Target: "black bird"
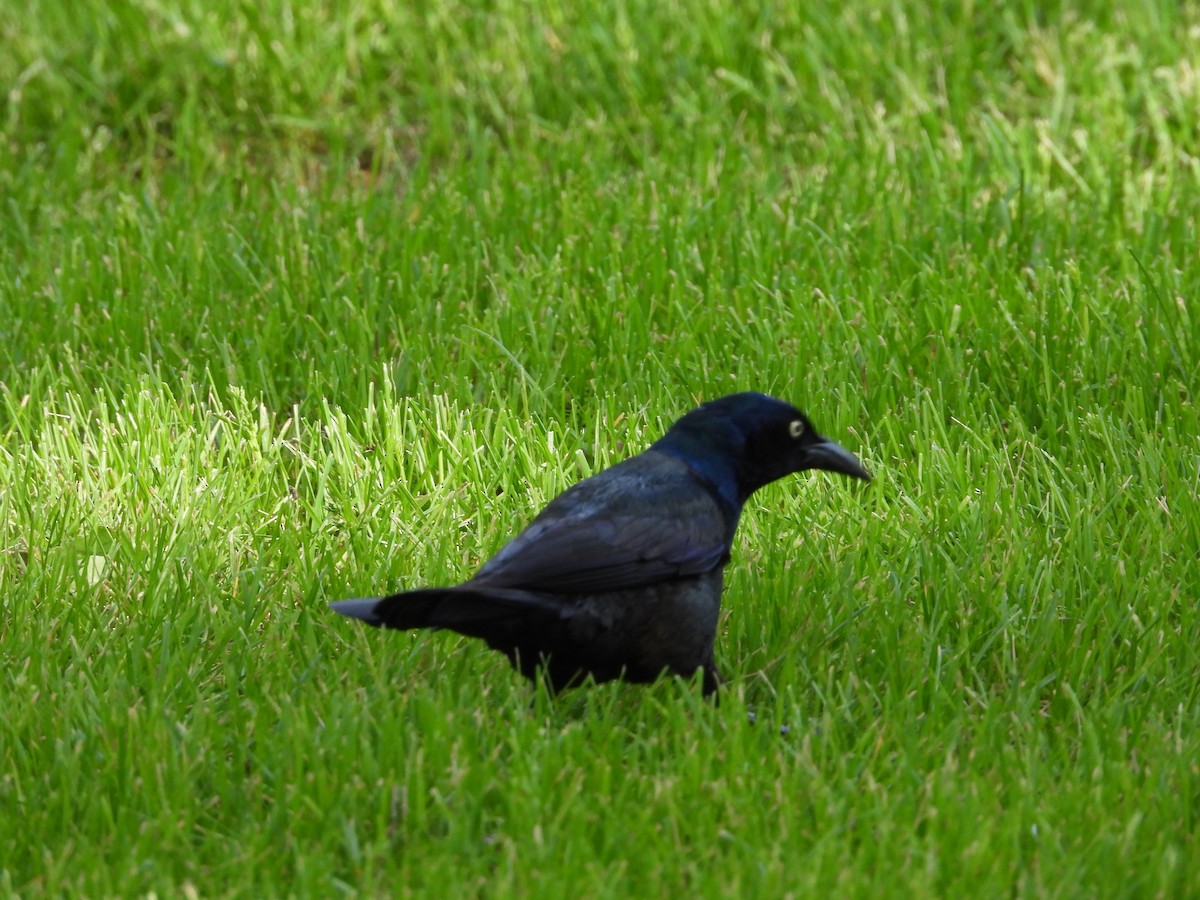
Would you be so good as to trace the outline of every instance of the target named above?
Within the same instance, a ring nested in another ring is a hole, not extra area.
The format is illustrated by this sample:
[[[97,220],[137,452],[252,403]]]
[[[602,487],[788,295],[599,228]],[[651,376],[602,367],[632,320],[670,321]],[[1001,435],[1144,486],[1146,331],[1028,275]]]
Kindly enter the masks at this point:
[[[332,603],[333,610],[373,625],[399,629],[444,628],[485,641],[531,681],[541,670],[555,691],[577,683],[589,674],[598,682],[620,678],[632,682],[652,682],[665,671],[687,677],[703,669],[703,692],[710,695],[720,683],[712,655],[725,568],[743,504],[755,490],[788,474],[818,468],[867,480],[871,477],[853,454],[819,434],[799,409],[761,393],[746,392],[711,401],[685,415],[645,451],[572,486],[549,503],[533,522],[467,581],[454,587],[417,589],[381,598],[353,599]]]

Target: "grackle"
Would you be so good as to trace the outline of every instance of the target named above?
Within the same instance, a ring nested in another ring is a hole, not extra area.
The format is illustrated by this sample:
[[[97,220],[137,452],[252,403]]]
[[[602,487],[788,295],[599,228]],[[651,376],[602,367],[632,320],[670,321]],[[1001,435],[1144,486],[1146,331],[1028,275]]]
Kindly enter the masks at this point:
[[[580,482],[556,497],[519,535],[500,550],[469,580],[457,586],[406,591],[382,598],[349,599],[331,604],[334,610],[372,625],[399,629],[442,628],[480,639],[507,656],[515,668],[532,680],[541,672],[555,691],[590,677],[599,682],[615,679],[648,683],[666,672],[687,677],[702,669],[704,694],[711,694],[720,684],[713,653],[725,569],[743,504],[755,490],[790,473],[817,468],[866,480],[871,477],[853,453],[819,434],[800,410],[762,393],[746,392],[715,399],[686,414],[645,451]]]

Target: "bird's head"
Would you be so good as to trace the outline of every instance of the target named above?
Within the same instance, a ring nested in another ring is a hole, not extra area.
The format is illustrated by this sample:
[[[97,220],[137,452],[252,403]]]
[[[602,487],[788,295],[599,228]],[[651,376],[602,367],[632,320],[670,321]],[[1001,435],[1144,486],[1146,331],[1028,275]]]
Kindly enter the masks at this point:
[[[719,491],[739,507],[757,489],[788,474],[813,469],[832,471],[867,480],[871,477],[858,459],[842,446],[818,433],[804,413],[784,401],[756,392],[732,394],[706,403],[679,419],[653,448],[681,457],[716,484]]]

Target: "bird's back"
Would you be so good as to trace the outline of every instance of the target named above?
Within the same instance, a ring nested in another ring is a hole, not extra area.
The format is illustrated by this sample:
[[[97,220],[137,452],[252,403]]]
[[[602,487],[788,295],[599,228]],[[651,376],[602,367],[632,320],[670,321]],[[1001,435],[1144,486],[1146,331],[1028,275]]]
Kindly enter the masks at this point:
[[[601,593],[711,573],[724,566],[737,522],[737,510],[731,510],[682,460],[649,450],[574,485],[551,502],[536,519],[484,565],[470,583],[554,593]]]

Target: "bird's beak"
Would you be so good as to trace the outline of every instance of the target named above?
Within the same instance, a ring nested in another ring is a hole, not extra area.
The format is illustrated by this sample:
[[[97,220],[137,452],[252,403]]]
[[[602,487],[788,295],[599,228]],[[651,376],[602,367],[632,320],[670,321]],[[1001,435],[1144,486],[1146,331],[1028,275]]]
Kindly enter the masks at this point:
[[[820,442],[807,448],[808,467],[845,474],[850,476],[869,481],[871,476],[856,456],[834,441],[824,439]]]

